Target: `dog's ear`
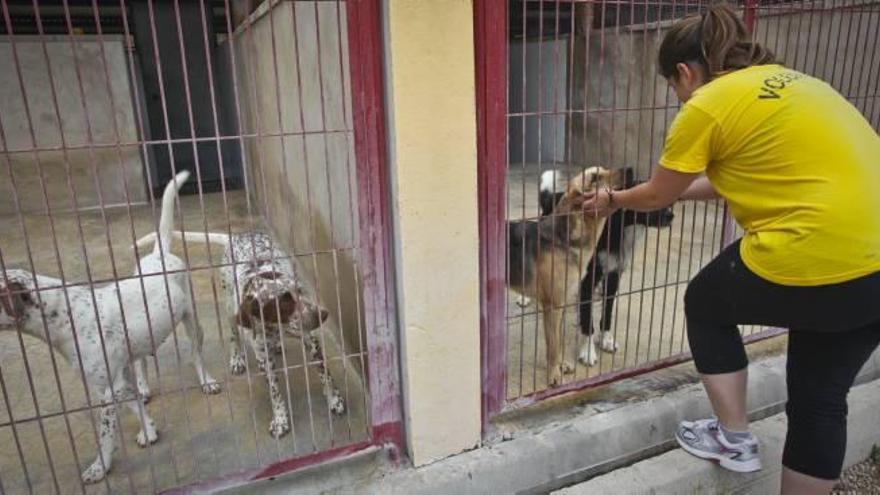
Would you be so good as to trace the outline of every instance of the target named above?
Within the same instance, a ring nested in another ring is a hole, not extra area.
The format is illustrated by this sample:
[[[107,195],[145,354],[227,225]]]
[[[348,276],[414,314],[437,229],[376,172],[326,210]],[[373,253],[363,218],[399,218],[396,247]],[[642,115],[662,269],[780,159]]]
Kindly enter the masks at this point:
[[[316,304],[300,299],[301,321],[301,329],[305,331],[313,330],[321,326],[322,323],[326,321],[329,316],[329,312],[325,309]]]
[[[16,281],[11,281],[4,291],[0,291],[0,307],[13,319],[17,319],[23,317],[28,307],[33,306],[34,302],[32,295],[25,285]]]

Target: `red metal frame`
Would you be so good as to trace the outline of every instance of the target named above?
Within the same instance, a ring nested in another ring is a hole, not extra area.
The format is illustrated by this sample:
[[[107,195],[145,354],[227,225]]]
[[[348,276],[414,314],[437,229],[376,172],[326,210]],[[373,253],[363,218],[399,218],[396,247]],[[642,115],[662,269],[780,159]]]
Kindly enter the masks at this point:
[[[211,480],[202,481],[170,490],[165,493],[189,493],[270,478],[324,462],[367,451],[380,445],[389,449],[392,459],[398,459],[404,447],[400,386],[394,284],[391,241],[390,202],[389,198],[385,120],[381,12],[379,0],[347,0],[346,4],[354,145],[357,171],[359,223],[359,243],[357,263],[362,280],[368,363],[367,376],[370,404],[369,408],[371,429],[369,440],[293,458]]]
[[[367,333],[369,360],[368,378],[371,401],[372,440],[374,444],[390,444],[399,452],[403,447],[403,436],[393,263],[391,243],[390,198],[388,179],[385,119],[381,10],[379,0],[349,0],[347,4],[347,12],[353,117],[359,194],[360,254],[358,259],[363,278],[365,317],[370,329]]]
[[[209,480],[167,490],[160,492],[165,495],[172,495],[210,492],[237,486],[250,481],[269,479],[283,474],[292,472],[306,467],[352,455],[362,452],[369,451],[371,447],[375,448],[372,441],[365,441],[283,461],[264,467],[251,469],[246,471],[223,476]]]
[[[506,235],[505,210],[507,147],[507,0],[486,0],[474,2],[478,163],[481,306],[481,329],[482,427],[485,436],[489,419],[503,408],[506,396],[506,339],[505,318],[506,262]]]
[[[755,24],[757,18],[758,0],[746,0],[744,8],[744,21],[748,30],[753,33]]]

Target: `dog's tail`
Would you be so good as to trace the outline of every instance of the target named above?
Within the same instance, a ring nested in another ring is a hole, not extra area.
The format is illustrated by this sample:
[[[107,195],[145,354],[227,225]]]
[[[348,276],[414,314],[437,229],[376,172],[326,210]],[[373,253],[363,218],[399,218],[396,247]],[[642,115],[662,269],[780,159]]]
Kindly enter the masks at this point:
[[[154,246],[154,253],[170,251],[171,238],[174,221],[174,202],[179,190],[189,177],[191,172],[185,170],[178,173],[168,184],[165,189],[163,194],[161,215],[159,225],[159,232],[161,236],[160,242],[156,242]]]
[[[209,243],[219,244],[225,246],[229,245],[229,235],[220,233],[184,231],[172,231],[170,234],[174,239],[183,240],[188,243],[198,243],[207,241]],[[144,236],[136,241],[137,248],[143,248],[150,243],[156,241],[157,234],[154,232]],[[163,235],[163,242],[167,236]],[[171,237],[168,237],[170,243]]]
[[[547,216],[552,212],[559,199],[565,192],[567,187],[567,183],[564,173],[560,170],[546,170],[541,175],[539,194],[539,202],[542,216]]]

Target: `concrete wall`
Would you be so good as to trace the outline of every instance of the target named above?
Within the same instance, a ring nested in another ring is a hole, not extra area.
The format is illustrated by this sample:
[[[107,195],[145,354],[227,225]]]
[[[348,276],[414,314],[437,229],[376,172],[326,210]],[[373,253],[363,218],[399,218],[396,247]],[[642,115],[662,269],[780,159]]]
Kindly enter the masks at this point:
[[[345,353],[360,352],[362,322],[358,314],[360,289],[355,273],[353,248],[358,245],[356,180],[350,102],[345,4],[332,2],[295,2],[278,2],[270,9],[266,1],[251,16],[250,22],[239,26],[231,42],[236,54],[235,64],[243,134],[257,137],[246,137],[244,158],[248,191],[256,211],[263,213],[274,234],[297,258],[300,270],[315,287],[321,300],[344,331]]]
[[[410,459],[418,466],[480,445],[480,370],[479,251],[477,186],[474,33],[472,1],[465,0],[391,0],[387,1],[387,73],[392,181],[392,202],[396,215],[396,247],[398,303],[401,334],[406,430]]]
[[[79,208],[99,205],[96,174],[104,204],[126,203],[124,185],[127,181],[130,202],[139,202],[145,199],[142,155],[137,145],[115,146],[119,143],[133,143],[139,139],[127,53],[123,38],[104,36],[104,55],[107,63],[106,74],[100,45],[94,36],[78,36],[75,53],[68,37],[45,36],[48,65],[39,36],[15,36],[18,65],[13,56],[13,46],[7,36],[0,38],[0,120],[5,140],[0,140],[0,174],[0,214],[14,214],[15,206],[9,171],[13,172],[18,191],[40,191],[40,166],[52,209],[68,209],[74,207],[73,196],[67,184],[68,176],[72,177]],[[24,212],[45,210],[43,194],[28,194],[18,197]],[[90,143],[88,132],[90,126],[92,143],[102,148],[70,150],[66,156],[60,151],[40,151],[37,156],[29,151],[66,147],[87,147]],[[52,96],[53,80],[58,102],[57,112]],[[82,80],[84,100],[80,92],[77,69]],[[21,90],[19,75],[23,79],[26,95]],[[35,133],[36,143],[31,139],[30,126]],[[30,120],[25,110],[25,101],[29,107]]]
[[[509,113],[533,113],[538,115],[511,117],[509,121],[509,163],[514,164],[525,162],[547,164],[564,162],[566,154],[566,117],[564,112],[567,107],[569,80],[568,62],[570,56],[568,39],[529,41],[511,40],[509,47],[509,71],[510,75],[508,101]],[[523,85],[523,74],[527,79]]]
[[[666,81],[657,74],[656,52],[665,30],[654,29],[629,29],[581,30],[575,42],[574,60],[586,60],[585,64],[574,64],[573,108],[581,112],[573,115],[568,122],[571,127],[571,162],[580,167],[594,165],[614,167],[632,166],[638,169],[640,177],[647,177],[662,148],[667,124],[675,114],[678,104],[673,93],[667,91]],[[583,26],[591,24],[589,9],[583,8],[577,21]]]
[[[677,111],[678,103],[663,78],[657,75],[656,54],[669,23],[661,26],[653,25],[589,31],[588,35],[581,34],[575,44],[574,60],[587,60],[586,64],[574,64],[573,109],[588,109],[586,120],[578,113],[569,120],[572,133],[572,162],[579,165],[602,164],[613,166],[638,166],[642,177],[647,177],[662,151],[667,126]],[[837,10],[830,12],[792,13],[769,16],[767,11],[759,11],[755,38],[773,50],[786,65],[828,81],[846,96],[875,96],[849,98],[871,120],[875,127],[880,127],[880,97],[876,96],[880,85],[880,56],[872,57],[878,45],[879,11],[855,11]],[[580,25],[588,24],[589,12],[582,12],[577,21]],[[843,1],[825,0],[824,6],[842,6]],[[865,3],[849,1],[845,4]]]

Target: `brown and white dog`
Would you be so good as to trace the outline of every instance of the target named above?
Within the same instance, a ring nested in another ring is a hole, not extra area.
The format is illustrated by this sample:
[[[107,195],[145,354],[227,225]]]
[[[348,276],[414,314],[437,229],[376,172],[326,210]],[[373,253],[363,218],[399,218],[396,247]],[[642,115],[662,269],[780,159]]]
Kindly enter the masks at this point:
[[[221,271],[222,283],[227,294],[227,310],[232,321],[230,369],[233,374],[243,374],[247,367],[241,343],[241,333],[253,351],[260,369],[266,373],[273,415],[269,430],[272,436],[280,437],[289,431],[288,411],[274,370],[275,354],[280,351],[282,335],[286,331],[302,338],[308,347],[310,363],[317,366],[329,409],[336,415],[344,413],[345,403],[325,365],[325,358],[317,331],[330,314],[305,295],[302,284],[287,254],[280,250],[268,234],[257,232],[232,234],[175,231],[173,236],[188,243],[215,243],[225,246],[223,265]],[[138,245],[149,242],[155,234],[151,234],[139,240]]]
[[[583,342],[578,359],[587,366],[594,366],[598,361],[592,315],[592,300],[597,291],[602,307],[598,344],[603,351],[611,353],[616,352],[618,346],[611,329],[616,296],[623,273],[631,264],[632,254],[638,239],[644,236],[648,228],[664,228],[670,226],[675,216],[671,207],[645,212],[620,209],[609,216],[598,242],[595,254],[589,263],[580,285],[579,320]],[[563,170],[547,170],[541,176],[539,203],[542,216],[552,215],[568,184]],[[628,167],[621,169],[625,190],[639,185],[635,169]],[[522,307],[527,306],[530,301],[522,296],[517,303]]]
[[[553,216],[532,220],[508,221],[508,231],[509,287],[521,295],[538,301],[543,320],[546,349],[548,386],[555,387],[561,384],[563,374],[573,372],[575,367],[562,357],[563,320],[563,309],[568,306],[574,308],[578,300],[579,286],[589,262],[592,258],[599,238],[605,225],[605,219],[583,215],[581,208],[585,194],[605,188],[616,188],[622,186],[622,173],[598,167],[591,167],[586,169],[568,182],[566,189],[555,208]]]
[[[158,440],[155,424],[145,410],[143,396],[136,395],[132,382],[132,365],[153,354],[181,320],[193,345],[194,364],[203,392],[211,394],[219,392],[220,387],[204,368],[202,357],[202,330],[195,319],[185,261],[171,254],[169,249],[173,222],[174,201],[178,190],[188,178],[189,171],[178,174],[165,188],[160,222],[161,242],[156,242],[153,251],[140,259],[133,277],[98,287],[77,286],[65,287],[64,281],[22,270],[0,271],[0,330],[16,330],[45,341],[65,357],[68,362],[82,372],[88,385],[102,396],[98,457],[82,474],[82,480],[88,484],[102,479],[111,467],[117,427],[116,401],[121,402],[139,416],[142,428],[135,440],[143,447]]]

